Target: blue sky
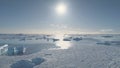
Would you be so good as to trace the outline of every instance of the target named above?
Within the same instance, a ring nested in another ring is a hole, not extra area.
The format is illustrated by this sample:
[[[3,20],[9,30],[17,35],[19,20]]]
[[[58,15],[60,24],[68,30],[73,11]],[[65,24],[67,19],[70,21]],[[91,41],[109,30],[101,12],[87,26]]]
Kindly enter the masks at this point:
[[[120,11],[120,0],[10,0],[0,0],[0,33],[53,33],[57,32],[68,33],[120,33]],[[63,15],[58,15],[55,10],[56,5],[60,3],[64,3],[67,8],[66,11],[67,12]]]

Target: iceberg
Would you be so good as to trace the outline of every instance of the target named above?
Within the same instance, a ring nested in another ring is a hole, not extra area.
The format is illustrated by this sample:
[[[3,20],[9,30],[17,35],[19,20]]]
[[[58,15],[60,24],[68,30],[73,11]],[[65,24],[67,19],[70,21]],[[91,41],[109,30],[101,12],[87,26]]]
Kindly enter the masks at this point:
[[[0,47],[0,55],[6,55],[10,56],[15,55],[21,55],[25,54],[26,50],[26,48],[22,46],[16,47],[12,47],[7,45],[9,44],[6,44]]]
[[[0,55],[5,55],[7,53],[8,49],[8,44],[6,44],[0,47]]]

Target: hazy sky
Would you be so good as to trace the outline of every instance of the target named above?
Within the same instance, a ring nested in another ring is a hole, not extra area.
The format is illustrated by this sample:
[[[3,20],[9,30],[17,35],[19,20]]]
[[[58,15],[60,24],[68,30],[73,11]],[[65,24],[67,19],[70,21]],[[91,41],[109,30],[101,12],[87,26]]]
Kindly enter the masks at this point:
[[[71,33],[120,33],[120,0],[0,0],[0,33],[52,33],[56,32]],[[63,14],[57,13],[56,8],[60,3],[64,4],[64,5],[66,8],[66,13]]]

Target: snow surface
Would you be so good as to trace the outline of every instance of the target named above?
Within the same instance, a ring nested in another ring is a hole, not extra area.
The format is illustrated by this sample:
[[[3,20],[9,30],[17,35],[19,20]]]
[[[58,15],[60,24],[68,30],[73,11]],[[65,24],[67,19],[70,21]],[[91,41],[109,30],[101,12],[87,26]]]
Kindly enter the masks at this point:
[[[26,55],[18,56],[0,56],[0,68],[16,68],[11,66],[17,63],[19,67],[19,62],[25,62],[26,64],[27,65],[32,67],[30,68],[120,68],[120,45],[119,43],[120,39],[120,35],[111,35],[114,37],[103,37],[103,35],[73,35],[69,35],[73,37],[77,37],[79,36],[83,38],[82,40],[78,41],[69,41],[69,43],[70,47],[67,49],[53,48],[40,50],[39,52],[34,53]],[[108,41],[107,43],[111,44],[109,45],[103,44],[107,41]],[[35,66],[33,62],[32,62],[33,58],[35,63],[36,62],[37,63]],[[45,61],[40,62],[39,61],[39,60],[41,61],[41,58]],[[38,62],[35,58],[39,58]],[[64,44],[61,46],[65,46]],[[25,68],[23,67],[21,66],[21,68]]]

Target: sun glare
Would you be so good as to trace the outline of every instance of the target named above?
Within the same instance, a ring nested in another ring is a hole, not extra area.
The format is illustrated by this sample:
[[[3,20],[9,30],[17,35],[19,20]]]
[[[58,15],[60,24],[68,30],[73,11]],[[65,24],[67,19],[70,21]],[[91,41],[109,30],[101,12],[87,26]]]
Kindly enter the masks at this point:
[[[55,9],[57,13],[57,14],[62,15],[66,13],[67,8],[65,4],[63,3],[59,3],[56,7]]]

